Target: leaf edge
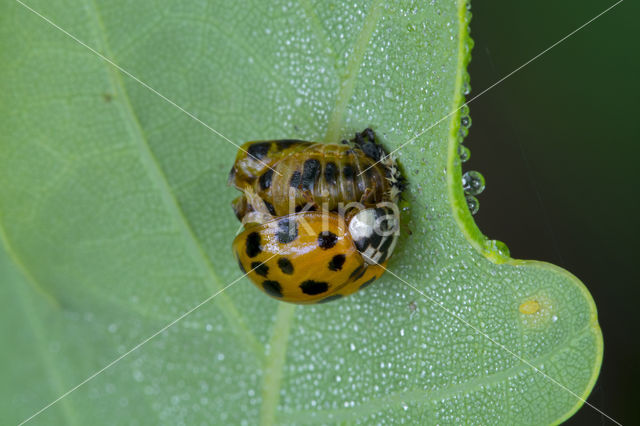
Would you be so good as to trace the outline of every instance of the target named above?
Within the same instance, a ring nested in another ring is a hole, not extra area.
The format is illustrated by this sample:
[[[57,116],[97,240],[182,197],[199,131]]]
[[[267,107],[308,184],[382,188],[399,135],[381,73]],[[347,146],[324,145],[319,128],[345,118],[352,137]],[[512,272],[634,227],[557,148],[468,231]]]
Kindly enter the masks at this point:
[[[589,326],[596,339],[596,354],[592,370],[592,374],[578,401],[563,415],[554,420],[551,424],[560,424],[574,415],[585,403],[599,377],[602,364],[604,348],[603,335],[597,317],[597,310],[594,299],[583,282],[569,271],[554,264],[544,261],[515,259],[497,249],[493,244],[488,244],[490,240],[484,235],[475,222],[467,206],[462,186],[462,167],[458,152],[459,141],[458,137],[461,119],[461,110],[467,103],[463,94],[463,83],[469,79],[467,68],[471,59],[471,52],[474,42],[470,35],[469,27],[472,15],[470,10],[471,0],[458,0],[458,21],[459,25],[457,74],[454,86],[454,98],[449,129],[449,134],[446,171],[449,202],[454,219],[458,228],[466,239],[476,251],[496,265],[505,264],[517,267],[539,267],[563,276],[580,290],[589,307]]]

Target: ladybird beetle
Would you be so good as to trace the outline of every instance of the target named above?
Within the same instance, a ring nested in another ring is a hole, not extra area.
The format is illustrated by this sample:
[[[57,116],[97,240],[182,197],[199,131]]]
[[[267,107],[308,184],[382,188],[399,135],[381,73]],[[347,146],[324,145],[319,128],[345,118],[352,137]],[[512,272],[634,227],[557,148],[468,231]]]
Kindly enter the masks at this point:
[[[282,216],[303,210],[306,204],[311,211],[318,210],[336,211],[339,205],[354,202],[370,207],[385,201],[396,202],[404,186],[404,181],[394,161],[375,140],[375,133],[370,129],[366,129],[349,142],[345,140],[340,144],[329,144],[296,140],[259,141],[245,143],[240,150],[230,173],[229,182],[242,192],[250,188],[273,216]],[[262,207],[249,204],[247,198],[242,196],[233,201],[233,208],[240,221],[246,213]]]
[[[327,212],[302,212],[280,217],[260,225],[251,226],[236,237],[233,243],[233,250],[242,270],[262,291],[279,300],[301,304],[322,303],[341,298],[369,285],[384,272],[387,260],[391,254],[397,238],[397,221],[391,208],[364,209],[354,216],[348,225],[339,213]],[[375,219],[387,216],[386,224],[380,225],[389,232],[375,232]],[[360,239],[354,241],[354,234]]]
[[[246,143],[240,150],[230,174],[229,182],[244,193],[233,202],[234,212],[246,227],[235,239],[232,248],[241,269],[259,289],[278,300],[300,304],[323,303],[341,298],[367,286],[381,276],[397,242],[399,226],[399,214],[396,203],[405,183],[395,163],[376,142],[374,132],[367,129],[351,140],[338,144],[326,144],[296,140],[260,141]],[[342,205],[358,204],[345,210]]]

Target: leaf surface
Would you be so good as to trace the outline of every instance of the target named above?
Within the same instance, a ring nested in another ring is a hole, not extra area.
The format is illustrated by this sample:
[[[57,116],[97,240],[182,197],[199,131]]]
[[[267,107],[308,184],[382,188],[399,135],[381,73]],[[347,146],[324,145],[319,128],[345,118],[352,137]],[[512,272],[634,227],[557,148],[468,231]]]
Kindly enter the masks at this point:
[[[34,418],[33,424],[88,424],[98,419],[105,424],[328,423],[347,420],[368,423],[545,423],[561,421],[579,408],[593,386],[601,362],[602,339],[593,302],[585,287],[570,273],[547,263],[512,260],[479,232],[465,205],[457,146],[462,102],[471,43],[467,33],[469,15],[464,1],[271,2],[87,1],[66,4],[33,0],[27,5],[123,69],[118,69],[17,2],[0,5],[0,135],[0,290],[3,296],[0,419],[3,424],[22,421],[241,276],[229,247],[239,226],[229,205],[237,193],[225,184],[237,148],[210,130],[207,125],[239,144],[246,140],[295,138],[335,142],[371,125],[391,151],[432,126],[396,154],[410,183],[402,206],[403,235],[386,275],[368,289],[343,300],[317,306],[292,306],[265,297],[244,278]]]

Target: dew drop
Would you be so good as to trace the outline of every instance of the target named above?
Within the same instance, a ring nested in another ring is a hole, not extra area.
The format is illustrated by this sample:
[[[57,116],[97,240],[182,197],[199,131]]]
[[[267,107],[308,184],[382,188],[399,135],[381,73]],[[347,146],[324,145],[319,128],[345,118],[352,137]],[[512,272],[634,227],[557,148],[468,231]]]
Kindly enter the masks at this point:
[[[481,173],[474,171],[466,171],[462,177],[462,182],[465,193],[472,195],[477,195],[483,192],[485,188],[485,180]]]
[[[469,160],[471,155],[469,148],[459,143],[458,148],[458,154],[461,161],[461,162],[465,162]]]
[[[471,89],[469,82],[465,81],[462,88],[463,89],[463,93],[464,95],[468,95],[470,93]]]
[[[508,247],[504,242],[497,240],[487,240],[485,243],[485,247],[491,251],[503,257],[510,257],[510,251]]]
[[[461,126],[467,128],[471,127],[471,120],[470,116],[466,115],[461,117]]]
[[[471,195],[465,195],[465,198],[469,209],[471,214],[473,215],[477,214],[477,213],[479,209],[479,202],[477,198]]]

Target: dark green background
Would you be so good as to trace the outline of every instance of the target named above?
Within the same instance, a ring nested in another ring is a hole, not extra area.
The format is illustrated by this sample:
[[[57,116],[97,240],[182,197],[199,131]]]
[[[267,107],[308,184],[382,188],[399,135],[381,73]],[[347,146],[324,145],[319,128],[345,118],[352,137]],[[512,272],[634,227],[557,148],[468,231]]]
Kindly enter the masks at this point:
[[[487,180],[487,189],[479,196],[480,208],[476,221],[484,233],[507,243],[513,257],[546,260],[564,267],[579,277],[589,289],[596,302],[605,343],[603,367],[589,402],[623,424],[640,424],[638,316],[640,297],[638,289],[639,191],[640,182],[639,157],[640,49],[638,45],[639,3],[627,0],[469,105],[473,124],[465,143],[473,154],[463,169],[481,171]],[[471,33],[475,44],[470,70],[472,87],[471,98],[614,3],[610,1],[548,1],[530,2],[499,0],[489,2],[473,1]],[[585,405],[571,420],[569,424],[613,424]]]

